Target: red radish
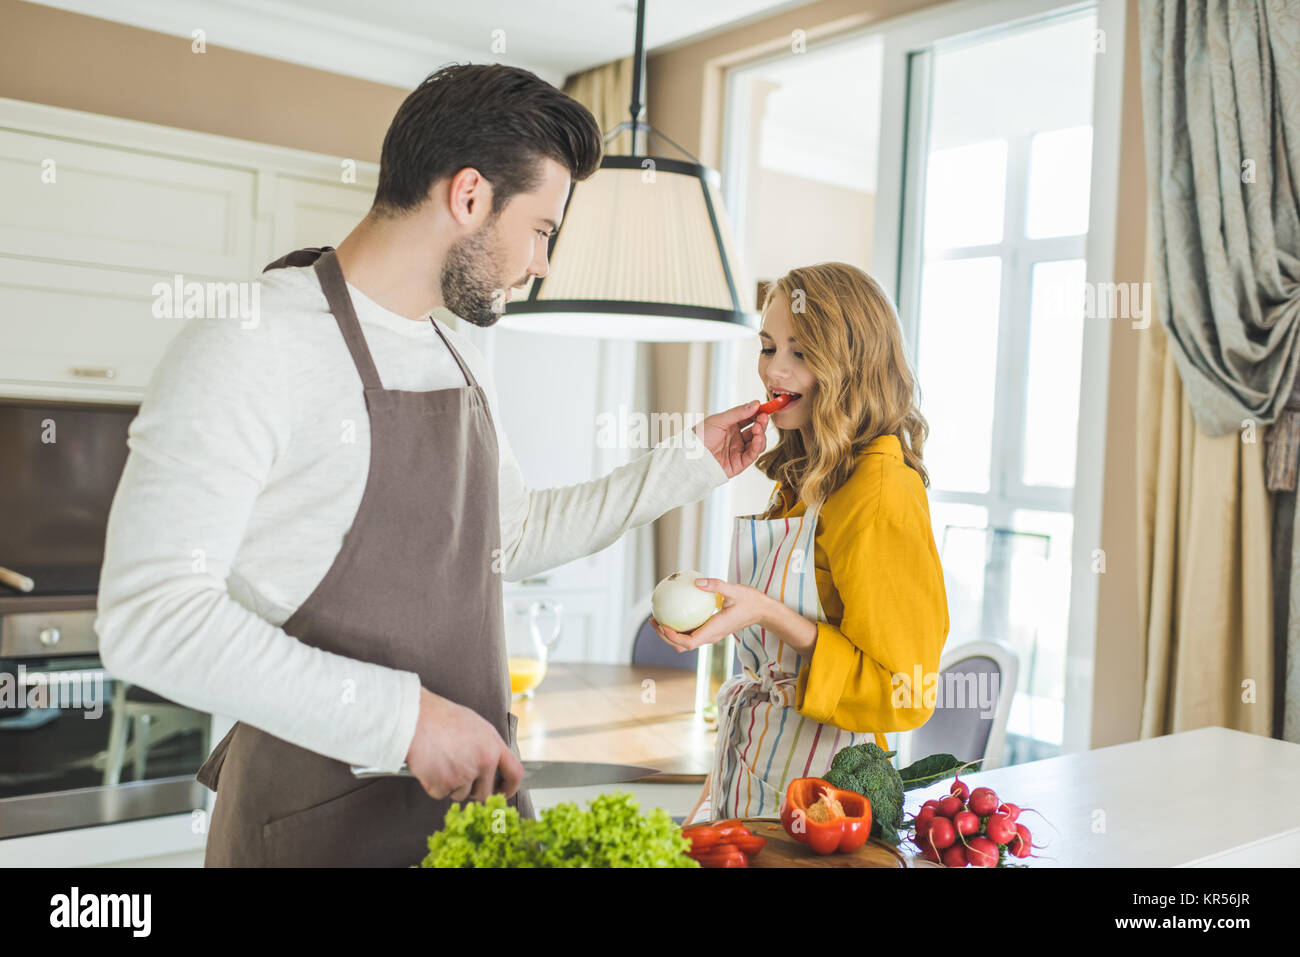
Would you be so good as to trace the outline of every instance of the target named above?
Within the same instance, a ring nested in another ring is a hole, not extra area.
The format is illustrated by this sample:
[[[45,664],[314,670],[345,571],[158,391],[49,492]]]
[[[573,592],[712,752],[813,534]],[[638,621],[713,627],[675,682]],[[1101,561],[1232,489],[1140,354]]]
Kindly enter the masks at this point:
[[[1024,858],[1029,856],[1032,848],[1032,838],[1029,830],[1024,824],[1016,824],[1015,827],[1017,832],[1016,836],[1010,844],[1009,852],[1017,858]]]
[[[950,794],[957,795],[964,804],[968,800],[970,793],[969,787],[963,782],[958,779],[954,781],[950,789]]]
[[[989,817],[985,823],[985,836],[996,845],[1008,845],[1017,834],[1016,825],[1005,814],[995,813]]]
[[[956,843],[942,851],[942,861],[945,866],[958,868],[966,866],[968,862],[965,847],[960,843]]]
[[[966,849],[967,860],[971,865],[979,867],[995,867],[998,861],[998,848],[988,839],[978,835],[970,841]]]
[[[941,800],[938,814],[950,819],[963,808],[963,802],[958,796],[950,794]]]
[[[932,820],[936,815],[936,809],[931,807],[921,809],[914,822],[914,827],[918,827]]]
[[[945,818],[936,818],[932,821],[927,833],[926,843],[938,850],[942,850],[952,845],[956,840],[956,833],[951,822]]]
[[[975,834],[979,831],[981,824],[980,818],[971,811],[960,811],[953,819],[954,827],[958,834],[965,835]]]
[[[982,818],[995,813],[998,807],[998,801],[996,793],[992,789],[985,787],[978,787],[970,794],[969,805],[970,810]]]
[[[1009,803],[1003,803],[998,807],[998,811],[1006,814],[1013,822],[1017,819],[1021,809],[1016,805]]]
[[[928,834],[934,819],[932,818],[919,823],[914,826],[915,835],[914,839],[917,844],[923,846],[927,843]]]
[[[923,803],[921,810],[923,811],[928,808],[932,808],[937,812],[940,806],[940,801],[936,799],[931,799]]]
[[[929,847],[924,847],[921,852],[922,857],[937,864],[942,864],[942,860],[936,851]]]

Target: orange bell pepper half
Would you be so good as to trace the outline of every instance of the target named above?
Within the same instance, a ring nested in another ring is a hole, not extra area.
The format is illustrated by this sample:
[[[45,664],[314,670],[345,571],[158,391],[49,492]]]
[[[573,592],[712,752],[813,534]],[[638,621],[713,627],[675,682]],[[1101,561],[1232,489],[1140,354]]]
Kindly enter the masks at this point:
[[[865,845],[870,834],[872,819],[870,803],[865,796],[856,792],[839,789],[820,778],[798,778],[789,783],[780,815],[784,830],[797,840],[808,845],[818,854],[849,853]]]

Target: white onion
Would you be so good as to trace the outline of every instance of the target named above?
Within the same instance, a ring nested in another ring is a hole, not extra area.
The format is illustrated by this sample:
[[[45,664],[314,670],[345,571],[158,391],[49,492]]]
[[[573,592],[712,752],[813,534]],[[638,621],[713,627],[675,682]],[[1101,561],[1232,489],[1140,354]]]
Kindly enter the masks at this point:
[[[685,633],[693,631],[714,615],[723,603],[723,596],[719,593],[704,591],[695,586],[695,580],[709,577],[699,572],[688,570],[675,573],[667,577],[656,586],[652,595],[652,614],[657,621],[678,632]]]

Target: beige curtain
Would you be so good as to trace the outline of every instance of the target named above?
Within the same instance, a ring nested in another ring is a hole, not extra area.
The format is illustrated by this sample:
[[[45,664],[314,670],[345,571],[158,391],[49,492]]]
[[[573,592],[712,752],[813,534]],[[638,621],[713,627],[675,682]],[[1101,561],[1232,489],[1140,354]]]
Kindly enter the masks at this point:
[[[1223,437],[1236,432],[1244,418],[1268,425],[1281,417],[1300,366],[1300,86],[1295,68],[1300,45],[1300,6],[1268,0],[1144,0],[1139,6],[1143,85],[1143,106],[1155,296],[1188,399],[1205,434]]]
[[[1198,429],[1166,333],[1157,314],[1141,334],[1138,407],[1139,537],[1139,596],[1145,667],[1140,735],[1144,738],[1215,725],[1267,736],[1273,733],[1274,671],[1273,602],[1270,547],[1271,501],[1265,486],[1263,426],[1252,431],[1251,426],[1214,438]],[[1150,283],[1154,266],[1148,252],[1146,278]]]
[[[629,56],[567,77],[562,91],[587,107],[595,117],[604,134],[621,122],[630,120],[630,107],[632,92],[633,58]],[[623,131],[606,146],[606,154],[626,154],[632,152],[630,131]],[[643,77],[641,102],[646,102],[646,84]]]

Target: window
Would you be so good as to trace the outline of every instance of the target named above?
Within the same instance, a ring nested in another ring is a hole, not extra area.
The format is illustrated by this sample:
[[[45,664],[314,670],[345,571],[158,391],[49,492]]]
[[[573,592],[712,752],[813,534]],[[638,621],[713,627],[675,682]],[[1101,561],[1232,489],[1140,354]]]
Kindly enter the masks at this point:
[[[1011,645],[1019,654],[1020,678],[1008,722],[1009,763],[1058,754],[1064,739],[1065,675],[1073,536],[1072,492],[1075,480],[1091,159],[1095,13],[1085,11],[919,51],[911,59],[913,102],[907,166],[912,183],[905,201],[900,310],[913,333],[923,412],[932,426],[924,457],[931,473],[931,514],[950,589],[950,647],[980,639]]]
[[[793,267],[826,260],[845,261],[868,270],[871,261],[882,94],[882,40],[877,36],[851,40],[731,71],[729,82],[730,161],[725,186],[726,202],[749,274],[760,282],[771,282]]]

